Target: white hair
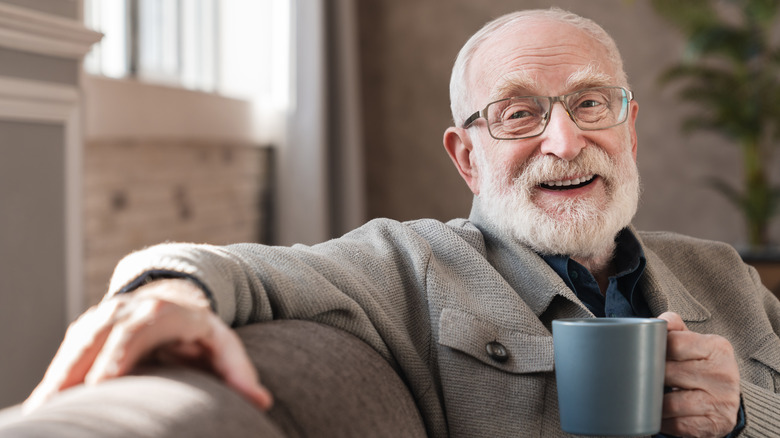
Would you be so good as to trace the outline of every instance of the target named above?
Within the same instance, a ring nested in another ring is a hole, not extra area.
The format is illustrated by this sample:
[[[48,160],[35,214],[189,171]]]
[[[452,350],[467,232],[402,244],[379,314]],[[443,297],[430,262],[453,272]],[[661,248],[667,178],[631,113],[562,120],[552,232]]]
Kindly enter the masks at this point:
[[[606,48],[609,58],[618,73],[618,81],[620,85],[627,86],[627,77],[623,68],[623,62],[615,42],[603,28],[591,20],[558,8],[529,10],[511,13],[498,18],[488,23],[472,36],[461,49],[453,67],[450,83],[450,96],[453,119],[456,126],[460,126],[475,109],[470,107],[471,103],[469,94],[468,73],[470,64],[475,54],[483,42],[512,26],[528,21],[541,19],[560,22],[569,24],[587,33]]]

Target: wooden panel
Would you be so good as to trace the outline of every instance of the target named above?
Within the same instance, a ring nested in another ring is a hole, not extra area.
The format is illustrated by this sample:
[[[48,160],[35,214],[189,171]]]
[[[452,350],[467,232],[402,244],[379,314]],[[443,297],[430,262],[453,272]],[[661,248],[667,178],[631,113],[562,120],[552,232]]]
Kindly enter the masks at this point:
[[[84,215],[87,303],[97,302],[104,293],[113,268],[122,257],[132,251],[165,241],[176,241],[221,244],[241,242],[259,242],[264,238],[268,215],[265,206],[269,188],[269,149],[247,145],[197,141],[134,140],[130,141],[93,141],[86,144],[84,186]]]

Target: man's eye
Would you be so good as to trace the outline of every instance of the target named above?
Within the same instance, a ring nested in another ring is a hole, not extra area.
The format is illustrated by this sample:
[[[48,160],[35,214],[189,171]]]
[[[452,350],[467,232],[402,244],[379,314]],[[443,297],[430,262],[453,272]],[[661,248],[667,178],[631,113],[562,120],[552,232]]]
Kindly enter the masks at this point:
[[[598,100],[590,99],[589,100],[585,100],[581,102],[578,106],[578,107],[583,108],[594,108],[600,106],[604,104],[604,102]]]
[[[528,111],[522,110],[518,110],[507,114],[506,120],[519,119],[529,117],[533,116],[532,115],[532,113]]]

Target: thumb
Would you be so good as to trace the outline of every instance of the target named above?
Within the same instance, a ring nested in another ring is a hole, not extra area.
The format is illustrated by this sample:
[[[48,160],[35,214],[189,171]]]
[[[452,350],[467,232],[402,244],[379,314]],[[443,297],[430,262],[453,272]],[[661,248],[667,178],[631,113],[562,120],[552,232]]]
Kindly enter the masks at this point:
[[[687,327],[681,317],[677,313],[673,312],[665,312],[658,316],[658,319],[661,319],[667,321],[667,330],[671,332],[672,331],[688,331]]]

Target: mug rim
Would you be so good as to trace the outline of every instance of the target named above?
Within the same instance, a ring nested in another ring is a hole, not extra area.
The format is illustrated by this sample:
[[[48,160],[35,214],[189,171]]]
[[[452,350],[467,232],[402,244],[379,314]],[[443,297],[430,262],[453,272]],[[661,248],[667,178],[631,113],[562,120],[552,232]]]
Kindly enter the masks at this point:
[[[648,324],[652,325],[657,324],[667,324],[665,320],[657,318],[627,317],[618,317],[614,318],[608,317],[599,318],[570,318],[556,319],[552,321],[553,325],[592,325],[594,324],[607,326],[614,325],[639,325]]]

